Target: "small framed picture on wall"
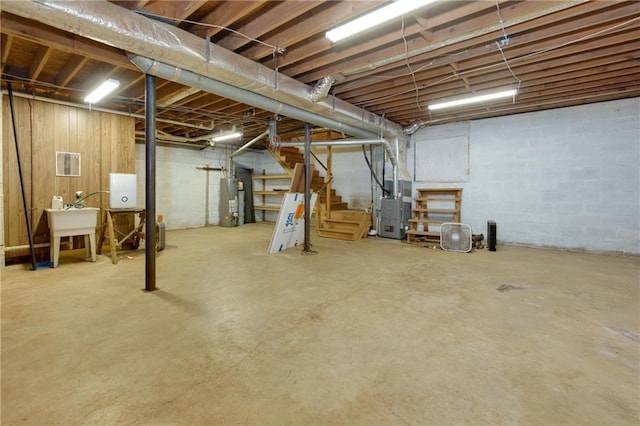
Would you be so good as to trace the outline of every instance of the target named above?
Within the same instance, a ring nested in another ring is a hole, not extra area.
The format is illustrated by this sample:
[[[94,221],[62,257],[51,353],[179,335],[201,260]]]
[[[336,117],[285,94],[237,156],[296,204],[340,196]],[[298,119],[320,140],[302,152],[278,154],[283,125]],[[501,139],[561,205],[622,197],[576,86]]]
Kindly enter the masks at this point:
[[[56,176],[62,176],[77,177],[81,176],[81,157],[80,153],[62,152],[56,152]]]

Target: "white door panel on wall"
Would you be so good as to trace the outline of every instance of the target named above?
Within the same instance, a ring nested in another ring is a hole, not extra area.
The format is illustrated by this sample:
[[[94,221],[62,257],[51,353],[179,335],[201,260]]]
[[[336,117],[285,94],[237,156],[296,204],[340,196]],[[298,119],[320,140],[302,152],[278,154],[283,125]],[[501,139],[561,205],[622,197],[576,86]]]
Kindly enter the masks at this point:
[[[417,141],[415,145],[415,176],[414,178],[416,182],[467,182],[469,178],[469,162],[468,135],[454,137]]]

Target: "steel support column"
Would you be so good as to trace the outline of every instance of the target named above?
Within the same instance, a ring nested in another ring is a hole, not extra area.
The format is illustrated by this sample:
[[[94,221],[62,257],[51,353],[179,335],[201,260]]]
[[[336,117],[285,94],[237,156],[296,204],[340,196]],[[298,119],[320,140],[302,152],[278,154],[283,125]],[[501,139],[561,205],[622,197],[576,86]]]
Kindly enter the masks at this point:
[[[145,151],[146,155],[145,168],[146,219],[145,232],[145,291],[153,291],[156,289],[156,212],[155,206],[156,202],[156,122],[156,100],[155,77],[146,73],[145,78]]]

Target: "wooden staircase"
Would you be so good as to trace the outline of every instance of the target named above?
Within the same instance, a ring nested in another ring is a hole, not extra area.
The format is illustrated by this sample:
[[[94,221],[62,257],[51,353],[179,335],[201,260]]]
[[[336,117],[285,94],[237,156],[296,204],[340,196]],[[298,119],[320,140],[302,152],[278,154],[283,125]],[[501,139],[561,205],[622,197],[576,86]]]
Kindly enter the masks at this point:
[[[348,210],[348,203],[343,201],[341,196],[337,194],[336,189],[329,189],[330,206],[327,206],[327,187],[329,183],[320,175],[318,171],[314,169],[311,179],[311,191],[318,193],[318,199],[316,216],[317,222],[316,230],[319,236],[351,241],[355,241],[365,237],[371,224],[371,216],[365,212]],[[281,147],[278,153],[275,157],[285,169],[294,169],[296,163],[304,163],[304,157],[296,147]],[[331,175],[330,163],[326,174]]]
[[[273,153],[274,156],[285,170],[294,170],[296,163],[304,164],[304,156],[296,147],[281,147],[278,153]],[[318,202],[322,204],[326,204],[326,191],[322,190],[325,188],[325,182],[324,177],[320,176],[319,171],[314,169],[311,176],[311,191],[318,193]],[[341,197],[337,194],[335,190],[331,190],[331,209],[340,210],[348,210],[348,203],[344,202]]]
[[[331,218],[320,218],[316,230],[319,236],[350,241],[355,241],[365,237],[371,225],[371,215],[363,211],[341,210],[337,211],[331,211]]]
[[[318,193],[318,200],[316,204],[316,229],[319,236],[352,241],[365,237],[371,225],[371,215],[364,212],[348,210],[348,203],[343,201],[334,188],[329,190],[330,205],[327,207],[327,186],[331,183],[326,181],[317,170],[313,169],[311,177],[311,191]],[[304,157],[297,147],[282,147],[276,152],[270,151],[276,160],[287,173],[276,175],[253,175],[254,182],[262,179],[264,189],[267,181],[273,184],[290,186],[296,164],[304,164]],[[265,190],[254,190],[254,195],[262,195],[263,199],[267,197],[273,198],[278,195],[282,195],[287,191],[282,188],[276,188],[276,190],[271,189]],[[271,211],[279,211],[279,207],[273,200],[270,204],[255,205],[256,210]],[[330,167],[326,174],[331,176]]]

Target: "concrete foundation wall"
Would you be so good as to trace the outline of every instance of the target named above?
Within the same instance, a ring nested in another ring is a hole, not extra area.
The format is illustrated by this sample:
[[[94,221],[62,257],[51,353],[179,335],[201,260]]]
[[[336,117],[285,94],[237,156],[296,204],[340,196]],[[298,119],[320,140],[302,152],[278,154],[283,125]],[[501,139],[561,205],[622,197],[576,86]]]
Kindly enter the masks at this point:
[[[443,183],[413,182],[414,194],[416,188],[445,187],[463,187],[462,221],[471,224],[474,233],[486,232],[486,222],[490,219],[497,221],[498,242],[583,250],[640,253],[640,98],[636,98],[468,122],[470,175],[467,183]],[[457,136],[466,122],[422,129],[413,136],[409,156],[409,165],[413,175],[420,164],[414,164],[415,145]]]
[[[640,253],[640,98],[624,100],[425,128],[413,135],[408,151],[408,169],[415,177],[415,146],[434,140],[442,140],[466,132],[470,142],[468,182],[448,183],[413,182],[413,189],[435,187],[463,187],[462,220],[471,225],[475,233],[486,233],[486,222],[491,219],[498,223],[498,242],[571,249]],[[196,167],[225,167],[228,153],[221,149],[198,151],[179,148],[157,147],[157,213],[163,215],[168,229],[196,227],[219,223],[219,187],[223,172],[209,172],[209,185],[206,189],[206,173]],[[369,173],[360,148],[333,148],[334,186],[353,209],[364,209],[370,206],[371,188]],[[236,164],[253,169],[258,173],[281,174],[283,170],[267,151],[262,153],[248,152],[236,157]],[[144,205],[144,146],[136,145],[136,156],[140,206]],[[313,150],[324,163],[327,156],[322,147]],[[277,214],[267,212],[264,219],[275,222]],[[256,220],[262,220],[262,212],[256,212]]]
[[[220,171],[208,171],[197,169],[202,167],[221,168],[226,167],[226,158],[234,151],[230,148],[225,150],[225,146],[200,151],[186,148],[158,146],[156,150],[156,213],[163,216],[167,229],[179,229],[199,227],[219,224],[220,181],[225,175]],[[136,144],[136,173],[138,177],[138,205],[142,208],[145,204],[145,145]],[[235,163],[243,167],[260,169],[262,160],[262,154],[247,153],[237,157]]]
[[[343,201],[349,203],[349,208],[353,210],[364,210],[371,207],[371,193],[370,172],[363,155],[361,146],[334,146],[332,149],[332,169],[334,177],[332,184],[332,188],[336,190],[337,194],[341,196]],[[317,147],[313,147],[312,151],[325,166],[327,165],[327,148],[322,146]],[[319,172],[321,176],[325,177],[326,173],[324,169],[314,161],[312,164]],[[367,156],[371,162],[368,145],[366,148]]]

